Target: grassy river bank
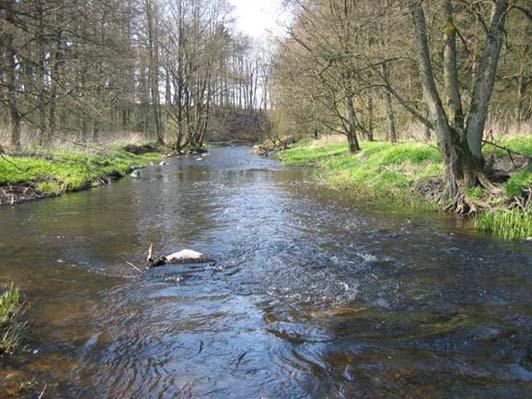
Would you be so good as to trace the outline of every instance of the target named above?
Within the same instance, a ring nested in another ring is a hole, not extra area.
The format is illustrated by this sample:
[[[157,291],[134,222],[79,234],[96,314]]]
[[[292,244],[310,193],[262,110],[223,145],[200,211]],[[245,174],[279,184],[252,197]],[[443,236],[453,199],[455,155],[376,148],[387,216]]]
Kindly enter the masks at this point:
[[[134,151],[143,146],[110,146],[100,150],[51,150],[35,149],[16,156],[3,155],[0,159],[0,205],[13,204],[30,200],[56,196],[69,192],[73,192],[108,183],[112,180],[125,176],[130,171],[147,166],[151,162],[157,162],[164,156],[165,150],[151,146],[147,146],[148,151],[138,151],[138,155],[129,151]]]
[[[302,165],[319,167],[317,177],[328,186],[343,189],[355,189],[358,194],[374,197],[382,197],[391,199],[405,205],[435,209],[441,206],[438,202],[443,183],[443,165],[441,155],[434,144],[410,143],[391,144],[386,142],[362,142],[362,151],[356,154],[350,154],[343,140],[325,137],[320,140],[303,140],[283,151],[278,152],[274,155],[288,165]],[[515,205],[527,202],[532,191],[532,170],[528,161],[532,154],[532,141],[530,136],[521,135],[504,137],[499,143],[500,147],[487,144],[484,149],[487,159],[493,166],[494,170],[501,170],[511,176],[499,184],[503,192],[495,198],[478,187],[465,193],[471,204],[478,204],[478,211],[475,216],[475,226],[480,230],[509,239],[530,239],[532,235],[532,212],[529,204],[523,209]]]

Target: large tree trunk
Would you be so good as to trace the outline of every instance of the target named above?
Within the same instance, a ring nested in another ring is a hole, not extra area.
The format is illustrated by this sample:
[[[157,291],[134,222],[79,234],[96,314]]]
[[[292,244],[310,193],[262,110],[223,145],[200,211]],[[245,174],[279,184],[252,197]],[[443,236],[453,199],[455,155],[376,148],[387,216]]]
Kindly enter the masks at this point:
[[[483,159],[481,151],[484,129],[490,101],[496,76],[496,72],[500,56],[500,52],[504,36],[504,31],[505,19],[509,9],[509,5],[507,0],[496,0],[493,12],[488,29],[486,42],[479,65],[472,96],[466,123],[466,134],[468,146],[475,158],[475,162],[481,165],[483,164]]]
[[[459,191],[459,181],[462,177],[461,166],[456,146],[460,139],[452,136],[456,134],[449,125],[445,111],[434,80],[432,65],[428,43],[425,16],[421,3],[416,3],[411,8],[417,45],[420,76],[425,100],[427,103],[428,111],[433,124],[438,146],[443,157],[446,171],[447,185],[447,191],[450,196],[455,198]]]
[[[443,9],[446,20],[444,36],[443,70],[444,74],[444,87],[446,98],[446,106],[450,125],[459,133],[461,140],[464,136],[464,118],[460,92],[457,62],[456,39],[456,28],[454,22],[452,5],[449,0],[445,0]]]

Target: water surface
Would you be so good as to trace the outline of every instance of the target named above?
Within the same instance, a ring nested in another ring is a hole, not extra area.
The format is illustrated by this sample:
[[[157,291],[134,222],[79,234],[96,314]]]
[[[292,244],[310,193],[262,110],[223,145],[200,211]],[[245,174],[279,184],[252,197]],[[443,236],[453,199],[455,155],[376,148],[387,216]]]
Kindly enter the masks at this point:
[[[37,385],[47,383],[50,398],[266,398],[523,397],[532,390],[532,244],[525,242],[506,242],[475,234],[469,225],[451,216],[401,209],[365,201],[314,183],[307,168],[284,168],[278,162],[249,155],[248,147],[215,148],[201,160],[186,158],[170,160],[170,166],[143,169],[141,179],[127,179],[93,190],[0,210],[0,283],[15,281],[32,301],[27,352],[17,358],[0,360],[0,392],[19,381],[35,379]],[[218,260],[216,265],[173,266],[157,269],[139,278],[126,261],[141,265],[151,242],[159,255],[190,247]],[[31,389],[21,394],[31,396]]]

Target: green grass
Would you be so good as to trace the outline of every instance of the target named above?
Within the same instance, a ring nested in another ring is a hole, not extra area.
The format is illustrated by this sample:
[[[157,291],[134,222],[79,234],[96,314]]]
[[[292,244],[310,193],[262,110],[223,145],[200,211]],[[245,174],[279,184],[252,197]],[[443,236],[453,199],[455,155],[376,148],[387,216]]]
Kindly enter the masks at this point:
[[[532,187],[532,170],[528,169],[529,170],[524,170],[517,173],[512,176],[505,184],[505,190],[508,196],[512,197],[521,195],[524,189]]]
[[[356,154],[349,154],[345,144],[335,144],[322,147],[298,147],[284,151],[278,157],[288,165],[318,165],[321,169],[320,178],[327,183],[337,187],[347,187],[376,194],[397,192],[421,179],[440,176],[442,172],[441,156],[436,148],[425,144],[409,143],[392,145],[384,142],[364,142],[362,151]]]
[[[4,289],[0,296],[0,355],[6,353],[11,354],[19,347],[23,331],[27,325],[22,319],[25,306],[20,290],[12,285]]]
[[[480,187],[475,187],[471,188],[467,188],[465,192],[466,196],[475,199],[481,199],[484,195],[485,194],[484,190]]]
[[[500,237],[506,239],[528,239],[532,238],[532,211],[524,212],[516,210],[510,211],[501,211],[493,212],[489,211],[478,214],[475,218],[474,224],[477,229]]]
[[[508,148],[514,152],[532,157],[532,139],[530,135],[515,135],[511,136],[503,136],[500,140],[496,140],[496,144]],[[507,156],[508,152],[503,149],[495,147],[490,144],[485,144],[482,151],[486,154],[493,154],[498,157]]]
[[[38,189],[45,193],[55,195],[68,191],[77,191],[89,187],[99,178],[110,175],[123,176],[133,167],[144,167],[151,161],[158,161],[161,157],[161,153],[148,153],[138,156],[116,148],[109,148],[106,152],[98,153],[83,151],[38,151],[29,156],[0,158],[0,185],[12,185],[29,182],[35,183]]]
[[[322,147],[308,147],[303,143],[298,143],[292,148],[281,152],[278,156],[285,163],[291,165],[307,165],[318,164],[322,161],[326,160],[331,157],[334,156],[347,154],[347,149],[345,144],[335,144]],[[306,144],[310,144],[307,140]]]

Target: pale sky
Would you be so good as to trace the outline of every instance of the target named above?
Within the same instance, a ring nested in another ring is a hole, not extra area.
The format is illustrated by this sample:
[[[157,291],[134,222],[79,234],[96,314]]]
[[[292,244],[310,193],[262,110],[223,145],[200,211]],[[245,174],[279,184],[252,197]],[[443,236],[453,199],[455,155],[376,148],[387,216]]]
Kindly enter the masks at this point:
[[[289,14],[283,11],[282,0],[228,0],[235,8],[234,13],[236,29],[256,39],[264,39],[270,35],[270,32],[277,36],[284,34],[286,26],[289,20]]]

